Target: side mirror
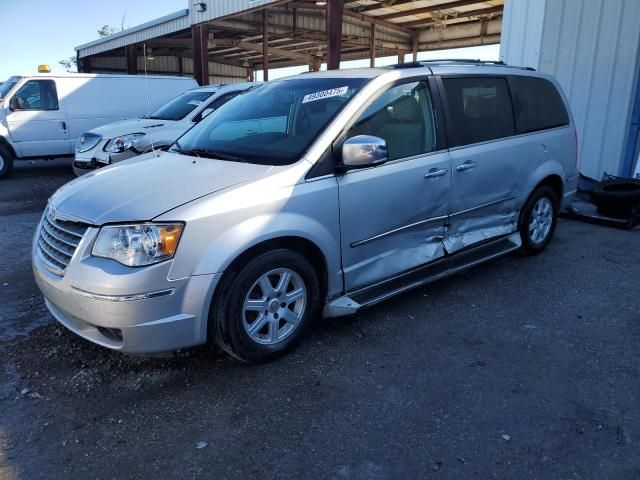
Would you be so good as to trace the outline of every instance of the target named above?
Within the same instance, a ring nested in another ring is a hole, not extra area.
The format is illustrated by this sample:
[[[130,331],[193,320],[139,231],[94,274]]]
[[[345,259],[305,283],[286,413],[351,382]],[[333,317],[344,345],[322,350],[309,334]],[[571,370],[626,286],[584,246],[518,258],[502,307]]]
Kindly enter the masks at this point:
[[[19,110],[20,108],[18,100],[19,99],[15,96],[13,96],[10,100],[9,102],[9,106],[10,110]]]
[[[365,135],[359,135],[348,139],[343,143],[342,150],[342,167],[347,169],[352,168],[363,168],[386,162],[388,158],[386,141],[378,137]]]

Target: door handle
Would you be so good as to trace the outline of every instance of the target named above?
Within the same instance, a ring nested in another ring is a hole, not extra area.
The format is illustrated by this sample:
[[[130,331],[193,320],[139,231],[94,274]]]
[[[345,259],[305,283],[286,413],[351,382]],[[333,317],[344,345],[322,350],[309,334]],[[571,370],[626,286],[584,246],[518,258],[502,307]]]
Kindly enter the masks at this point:
[[[478,163],[471,161],[466,161],[465,163],[461,164],[456,167],[456,171],[460,172],[470,170],[476,167]]]
[[[437,170],[433,169],[426,174],[424,176],[425,179],[429,179],[443,176],[447,174],[448,173],[448,169],[443,169]]]
[[[67,129],[67,125],[65,121],[61,121],[62,128],[65,132]]]

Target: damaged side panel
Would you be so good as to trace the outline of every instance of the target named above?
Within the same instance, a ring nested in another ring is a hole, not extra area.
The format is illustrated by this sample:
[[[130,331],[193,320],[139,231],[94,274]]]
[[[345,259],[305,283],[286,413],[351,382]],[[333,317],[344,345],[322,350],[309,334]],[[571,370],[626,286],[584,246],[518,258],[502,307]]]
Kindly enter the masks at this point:
[[[518,215],[524,193],[525,183],[538,164],[544,160],[546,149],[532,137],[523,136],[464,147],[451,150],[452,164],[452,193],[449,224],[444,246],[449,254],[477,242],[513,232],[517,229]]]
[[[449,205],[451,178],[451,168],[449,152],[442,151],[363,170],[352,171],[338,178],[340,201],[341,240],[343,268],[346,289],[351,290],[391,276],[444,256],[443,240]],[[445,172],[436,177],[424,176],[434,172]]]

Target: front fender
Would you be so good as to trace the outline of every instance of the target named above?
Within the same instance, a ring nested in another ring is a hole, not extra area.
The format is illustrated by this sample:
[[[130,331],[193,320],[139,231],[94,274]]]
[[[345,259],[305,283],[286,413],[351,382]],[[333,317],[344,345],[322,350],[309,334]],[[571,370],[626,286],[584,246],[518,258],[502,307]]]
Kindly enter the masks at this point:
[[[12,141],[10,133],[6,125],[5,120],[0,123],[0,144],[5,144],[10,146],[16,156],[19,157],[21,156],[21,152],[18,146]]]
[[[328,272],[329,292],[333,293],[342,290],[342,278],[340,274],[340,251],[339,238],[324,225],[312,218],[295,213],[280,213],[276,215],[265,215],[252,218],[240,223],[217,238],[215,242],[211,243],[207,248],[194,269],[194,275],[202,275],[208,272],[220,273],[226,270],[230,264],[244,252],[257,245],[267,241],[285,237],[296,237],[310,241],[318,247],[324,256]]]
[[[329,294],[342,291],[338,194],[336,180],[331,178],[285,186],[288,182],[281,183],[271,178],[265,178],[195,202],[163,215],[155,220],[181,220],[187,222],[171,271],[171,279],[181,278],[192,275],[220,274],[240,255],[247,250],[266,241],[284,237],[297,237],[313,243],[323,254],[326,262]]]

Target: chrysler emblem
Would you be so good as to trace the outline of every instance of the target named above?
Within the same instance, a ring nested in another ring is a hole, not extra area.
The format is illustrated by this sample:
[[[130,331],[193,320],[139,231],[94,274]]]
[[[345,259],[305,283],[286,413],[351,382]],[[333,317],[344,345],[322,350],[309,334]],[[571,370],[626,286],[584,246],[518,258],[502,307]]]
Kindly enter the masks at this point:
[[[56,219],[56,212],[54,208],[52,207],[50,207],[49,210],[49,216],[51,220],[55,221]]]

